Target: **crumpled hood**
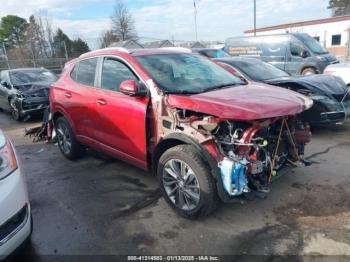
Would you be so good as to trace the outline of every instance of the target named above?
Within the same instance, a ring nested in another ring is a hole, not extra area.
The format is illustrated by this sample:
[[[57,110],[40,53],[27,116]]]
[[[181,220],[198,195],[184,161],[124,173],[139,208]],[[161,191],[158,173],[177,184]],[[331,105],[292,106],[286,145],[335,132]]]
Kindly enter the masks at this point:
[[[312,106],[312,101],[306,97],[295,92],[281,88],[264,84],[250,83],[251,84],[228,88],[192,95],[178,95],[172,94],[168,96],[168,103],[171,107],[199,112],[220,117],[221,119],[240,120],[248,121],[276,117],[298,114]]]
[[[36,83],[32,83],[23,85],[18,85],[14,86],[18,91],[20,95],[27,98],[28,97],[43,97],[48,98],[50,89],[50,83],[47,83],[40,82]]]
[[[309,76],[304,76],[286,77],[264,81],[269,84],[277,85],[281,84],[285,86],[289,83],[294,83],[300,85],[316,94],[329,95],[341,95],[345,93],[347,89],[347,86],[341,78],[335,76],[323,75],[313,75]]]

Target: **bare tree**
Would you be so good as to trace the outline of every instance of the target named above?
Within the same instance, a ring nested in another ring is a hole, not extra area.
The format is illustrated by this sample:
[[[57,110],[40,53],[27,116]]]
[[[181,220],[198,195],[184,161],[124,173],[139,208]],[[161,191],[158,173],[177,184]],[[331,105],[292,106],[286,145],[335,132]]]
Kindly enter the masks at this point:
[[[350,13],[350,0],[329,0],[329,4],[328,8],[331,9],[332,9],[332,15],[334,16],[338,16],[349,15]]]
[[[112,31],[115,36],[122,41],[136,38],[135,26],[134,25],[134,20],[129,10],[122,0],[117,0],[114,11],[113,15],[111,16],[112,26]]]
[[[52,25],[51,21],[48,17],[38,13],[29,17],[29,26],[27,32],[27,43],[31,51],[33,57],[38,58],[47,58],[53,56],[53,52],[52,48],[53,38]]]
[[[120,39],[111,31],[113,30],[109,30],[102,32],[102,33],[99,39],[99,44],[100,48],[104,48],[108,47],[111,43],[120,41]]]

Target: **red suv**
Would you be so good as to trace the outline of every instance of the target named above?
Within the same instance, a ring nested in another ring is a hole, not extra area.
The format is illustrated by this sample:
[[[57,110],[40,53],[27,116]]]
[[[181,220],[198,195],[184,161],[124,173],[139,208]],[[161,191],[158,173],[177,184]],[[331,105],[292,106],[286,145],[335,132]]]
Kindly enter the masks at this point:
[[[312,106],[312,101],[300,94],[277,87],[254,83],[245,83],[208,59],[185,49],[146,49],[131,51],[115,48],[108,48],[87,53],[68,63],[58,82],[52,85],[50,96],[50,104],[60,150],[68,159],[75,159],[82,156],[87,146],[124,160],[145,170],[152,169],[159,179],[160,187],[167,202],[181,215],[190,218],[208,215],[214,210],[219,199],[226,203],[240,195],[267,194],[273,179],[303,159],[304,146],[310,139],[309,127],[298,118],[298,114]]]

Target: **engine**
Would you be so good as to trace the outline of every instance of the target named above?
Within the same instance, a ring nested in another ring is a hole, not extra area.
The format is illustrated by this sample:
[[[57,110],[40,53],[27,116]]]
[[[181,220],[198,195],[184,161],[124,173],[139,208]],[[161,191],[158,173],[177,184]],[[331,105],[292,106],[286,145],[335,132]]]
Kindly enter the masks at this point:
[[[252,190],[267,193],[272,179],[277,176],[282,169],[302,163],[306,163],[303,158],[305,144],[310,141],[311,135],[309,126],[296,118],[297,117],[270,120],[254,123],[244,123],[229,121],[221,122],[212,134],[216,137],[217,143],[221,152],[225,157],[219,164],[222,179],[225,190],[232,196],[239,195]]]

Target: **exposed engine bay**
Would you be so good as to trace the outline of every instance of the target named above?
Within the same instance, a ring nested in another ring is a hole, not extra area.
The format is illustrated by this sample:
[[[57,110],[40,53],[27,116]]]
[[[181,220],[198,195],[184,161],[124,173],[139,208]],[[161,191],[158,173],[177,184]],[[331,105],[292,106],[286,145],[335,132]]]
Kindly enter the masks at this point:
[[[258,120],[253,122],[238,122],[230,120],[221,120],[213,116],[200,116],[200,114],[183,110],[177,110],[178,122],[186,125],[188,124],[202,134],[212,138],[218,148],[221,158],[218,162],[223,186],[226,192],[231,196],[237,196],[252,191],[264,193],[269,193],[271,181],[281,175],[282,170],[300,165],[301,164],[308,165],[309,164],[304,158],[304,147],[311,139],[311,133],[309,125],[303,122],[296,116],[279,117],[271,119]]]

